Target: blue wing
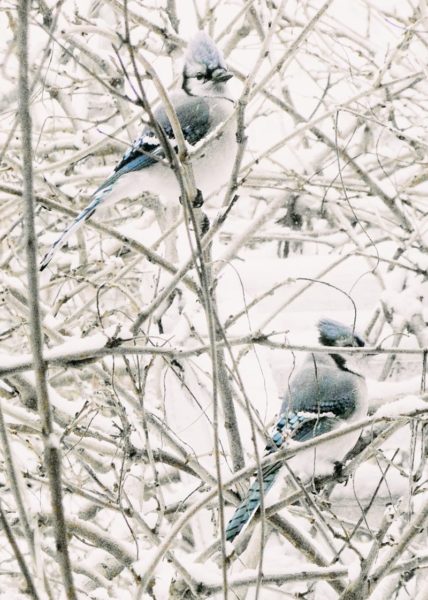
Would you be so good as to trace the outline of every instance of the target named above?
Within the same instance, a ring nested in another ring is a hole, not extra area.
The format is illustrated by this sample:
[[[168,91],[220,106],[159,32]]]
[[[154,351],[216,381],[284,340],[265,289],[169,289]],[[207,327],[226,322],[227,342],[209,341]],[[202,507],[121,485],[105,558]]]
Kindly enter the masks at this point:
[[[194,145],[202,139],[208,132],[211,126],[209,107],[204,98],[184,96],[174,107],[183,133],[184,138],[190,145]],[[150,166],[160,159],[165,157],[162,147],[154,131],[146,127],[142,135],[123,156],[121,160],[115,168],[115,172],[110,179],[117,179],[124,174]],[[173,130],[164,108],[160,107],[154,115],[158,123],[172,144],[173,149],[176,149]]]
[[[165,157],[163,149],[154,131],[147,126],[141,135],[124,155],[114,170],[113,174],[95,191],[90,203],[63,232],[45,255],[40,264],[40,270],[45,269],[48,265],[57,251],[63,246],[70,236],[78,230],[95,212],[100,205],[104,203],[113,190],[116,183],[123,175],[144,169],[149,167]],[[194,145],[203,138],[210,129],[211,123],[209,107],[206,101],[202,98],[185,96],[174,106],[181,126],[185,140],[190,144]],[[156,111],[154,116],[170,140],[174,151],[176,147],[172,128],[163,107]]]
[[[291,439],[302,442],[310,439],[332,430],[337,423],[337,419],[332,417],[330,413],[325,414],[313,413],[295,413],[291,412],[281,417],[277,423],[273,434],[266,447],[266,453],[271,454],[279,450],[287,439]],[[226,539],[231,542],[240,532],[258,508],[260,504],[261,493],[265,494],[271,489],[282,466],[282,460],[262,468],[262,492],[261,492],[258,477],[251,485],[247,495],[235,511],[226,528]]]
[[[154,135],[150,135],[150,144],[144,141],[148,136],[146,130],[142,135],[125,154],[113,173],[95,192],[89,205],[82,210],[79,214],[62,233],[58,239],[53,244],[40,263],[40,271],[44,270],[48,265],[57,251],[64,245],[71,235],[75,233],[95,212],[100,205],[105,201],[114,188],[115,184],[122,175],[143,169],[155,163],[164,156],[162,148]]]
[[[112,180],[115,181],[124,174],[143,169],[154,164],[160,159],[164,158],[164,153],[161,145],[156,135],[151,129],[145,128],[142,134],[127,151],[123,156],[121,160],[115,167],[113,175],[108,179],[106,183]],[[171,135],[167,134],[171,140]]]

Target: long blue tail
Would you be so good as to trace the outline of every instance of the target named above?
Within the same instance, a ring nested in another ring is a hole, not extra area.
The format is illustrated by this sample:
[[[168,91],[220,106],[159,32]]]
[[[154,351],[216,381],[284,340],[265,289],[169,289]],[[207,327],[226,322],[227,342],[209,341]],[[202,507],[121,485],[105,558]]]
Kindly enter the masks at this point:
[[[251,486],[246,497],[238,507],[229,522],[226,529],[226,539],[231,542],[241,531],[260,505],[260,500],[261,496],[259,482],[257,478]],[[273,484],[282,465],[282,461],[262,468],[262,473],[263,495],[269,491]]]
[[[257,478],[250,487],[247,496],[238,507],[229,522],[226,528],[226,539],[231,542],[241,531],[260,505],[261,495],[259,481]],[[273,434],[265,449],[265,454],[271,454],[277,451],[283,445],[285,438],[287,421],[283,416],[277,423]],[[262,468],[262,485],[263,489],[262,493],[265,494],[270,490],[282,465],[282,462],[277,462]]]
[[[331,416],[331,412],[324,413],[305,411],[298,412],[288,411],[287,415],[283,415],[277,423],[271,439],[266,446],[265,453],[269,455],[279,450],[287,439],[293,439],[302,442],[332,430],[337,424],[337,418]],[[260,505],[260,490],[259,481],[255,480],[251,486],[246,497],[238,507],[226,527],[226,539],[231,542],[241,531]],[[263,495],[270,490],[283,463],[279,461],[262,468]]]
[[[116,167],[113,174],[95,191],[88,206],[82,210],[74,220],[63,232],[53,244],[40,263],[40,270],[43,271],[49,264],[56,252],[64,245],[71,235],[75,233],[95,212],[107,199],[114,188],[115,184],[121,176],[147,167],[153,164],[162,158],[162,148],[156,140],[155,136],[149,143],[143,141],[148,137],[143,134],[142,138],[136,141],[125,154],[120,162]]]
[[[79,214],[74,220],[63,232],[60,236],[53,244],[49,250],[44,256],[40,264],[40,271],[43,271],[48,265],[57,251],[64,245],[71,235],[77,231],[94,213],[103,202],[105,198],[111,191],[112,187],[109,185],[99,189],[94,195],[89,205],[79,213]]]

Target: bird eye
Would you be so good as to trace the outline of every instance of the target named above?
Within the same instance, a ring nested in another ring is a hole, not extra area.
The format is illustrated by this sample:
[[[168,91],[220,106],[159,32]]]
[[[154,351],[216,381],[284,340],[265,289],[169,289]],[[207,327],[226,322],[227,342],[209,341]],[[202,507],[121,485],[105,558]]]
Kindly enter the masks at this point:
[[[202,73],[197,73],[196,78],[197,80],[201,80],[204,79],[205,75]]]

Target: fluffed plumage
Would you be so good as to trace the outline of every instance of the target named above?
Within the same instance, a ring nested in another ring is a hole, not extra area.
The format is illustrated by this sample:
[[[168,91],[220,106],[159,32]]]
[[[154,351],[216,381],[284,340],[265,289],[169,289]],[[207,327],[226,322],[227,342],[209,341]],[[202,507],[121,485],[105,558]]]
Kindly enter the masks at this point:
[[[291,380],[282,403],[280,415],[271,439],[266,448],[266,454],[274,453],[290,440],[294,442],[303,442],[359,419],[367,413],[367,392],[364,377],[347,366],[347,355],[319,353],[313,352],[307,356],[302,366]],[[293,471],[308,477],[330,470],[336,461],[340,461],[354,446],[360,434],[358,430],[340,437],[335,441],[323,443],[315,447],[296,454],[288,463]],[[318,324],[320,342],[327,346],[360,347],[365,345],[363,339],[347,326],[329,319],[322,319]],[[260,505],[260,488],[258,478],[252,484],[246,497],[237,508],[226,528],[226,537],[230,542],[239,534]],[[279,461],[262,468],[263,493],[266,494],[273,486],[283,463]]]
[[[227,125],[192,160],[196,186],[204,198],[227,182],[231,174],[235,152],[235,142],[236,124],[233,118],[228,121],[234,110],[234,104],[226,83],[232,76],[228,71],[221,54],[210,37],[203,32],[198,32],[190,42],[187,50],[183,72],[182,90],[170,96],[180,124],[184,138],[191,146],[195,146],[227,120]],[[89,204],[64,231],[43,258],[40,265],[41,271],[47,267],[54,255],[77,230],[101,207],[123,198],[134,198],[147,191],[157,194],[165,205],[178,202],[180,190],[174,171],[165,164],[165,153],[152,127],[145,127],[141,135],[124,155],[112,174],[94,193]],[[173,131],[164,108],[155,110],[154,116],[175,150],[176,147]]]

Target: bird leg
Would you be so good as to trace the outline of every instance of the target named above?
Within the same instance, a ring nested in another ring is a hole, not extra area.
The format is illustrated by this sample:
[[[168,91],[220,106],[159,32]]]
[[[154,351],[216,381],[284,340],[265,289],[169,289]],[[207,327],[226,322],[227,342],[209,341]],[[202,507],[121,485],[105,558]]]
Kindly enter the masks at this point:
[[[203,195],[200,189],[196,189],[196,195],[191,205],[195,208],[200,208],[203,204],[204,202]],[[180,204],[183,204],[182,197],[180,194],[179,199]]]

